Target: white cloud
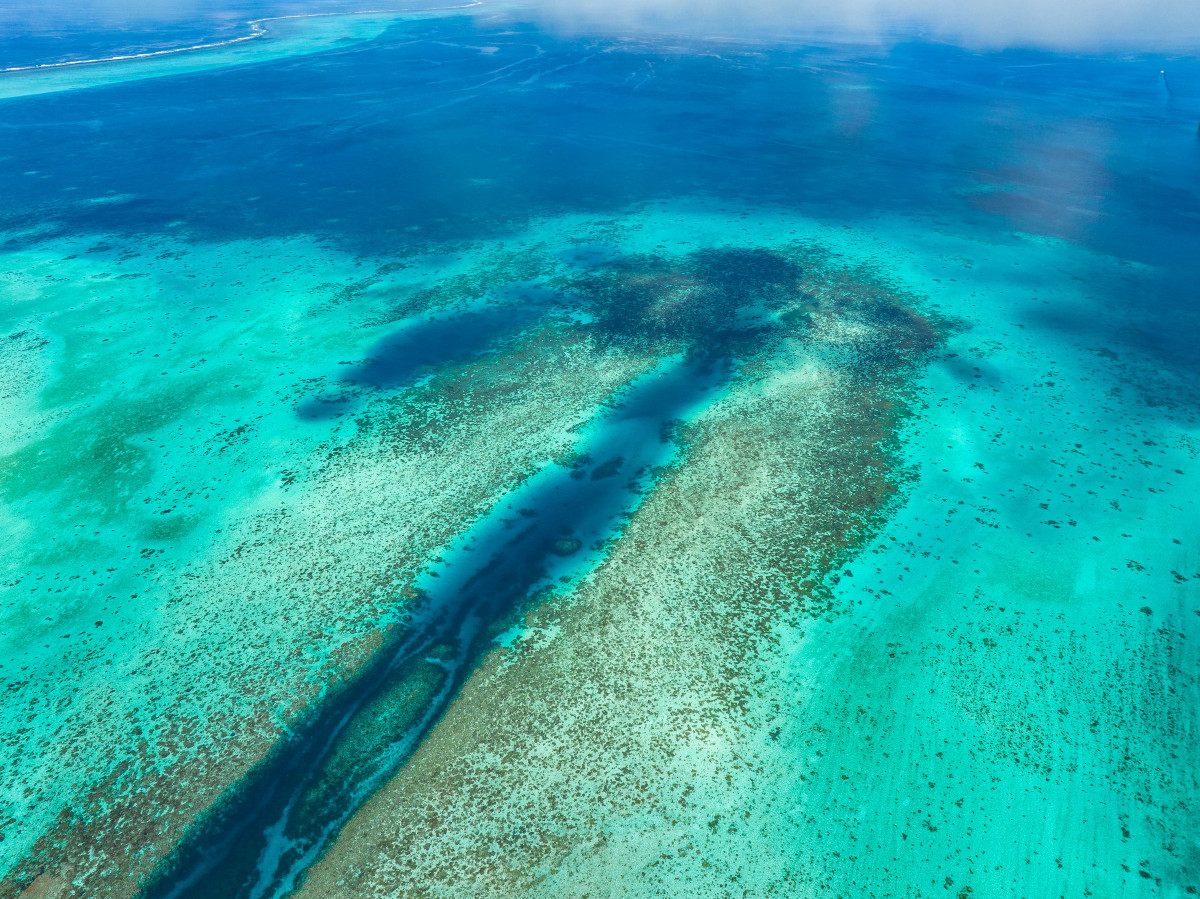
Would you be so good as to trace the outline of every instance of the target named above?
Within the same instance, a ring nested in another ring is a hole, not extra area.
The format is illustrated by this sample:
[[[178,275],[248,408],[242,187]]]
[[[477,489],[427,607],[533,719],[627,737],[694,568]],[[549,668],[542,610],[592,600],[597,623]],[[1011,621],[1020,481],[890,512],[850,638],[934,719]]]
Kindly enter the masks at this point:
[[[885,39],[890,35],[918,33],[979,48],[1025,46],[1063,49],[1196,50],[1200,47],[1200,0],[530,0],[527,6],[509,8],[514,19],[532,15],[541,22],[569,32],[678,32],[708,35],[744,36],[768,33],[820,34],[835,37]]]
[[[744,37],[782,32],[833,37],[887,39],[889,35],[921,33],[929,37],[982,48],[1029,46],[1063,49],[1106,49],[1200,51],[1200,0],[516,0],[483,0],[478,14],[536,21],[566,32],[643,33],[681,32],[707,36]],[[257,16],[316,12],[459,5],[469,0],[243,0],[73,0],[62,3],[45,0],[0,0],[0,30],[75,32],[193,19],[230,24]]]

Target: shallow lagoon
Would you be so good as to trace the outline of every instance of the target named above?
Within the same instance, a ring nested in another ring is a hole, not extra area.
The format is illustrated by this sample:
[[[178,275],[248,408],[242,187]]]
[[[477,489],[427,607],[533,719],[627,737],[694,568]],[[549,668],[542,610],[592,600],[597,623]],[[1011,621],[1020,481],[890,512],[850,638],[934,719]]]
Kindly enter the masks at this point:
[[[331,48],[315,30],[258,58],[172,61],[179,71],[85,89],[73,84],[3,101],[3,393],[4,661],[4,896],[32,883],[56,895],[133,895],[150,875],[157,896],[199,869],[162,862],[181,843],[216,865],[194,895],[230,895],[241,868],[204,849],[230,831],[213,807],[234,809],[338,709],[363,709],[311,777],[315,784],[361,784],[356,753],[419,732],[306,880],[308,894],[769,895],[830,889],[836,894],[1181,895],[1197,884],[1196,622],[1198,617],[1195,255],[1200,209],[1194,61],[970,53],[933,45],[783,48],[722,42],[568,39],[483,18],[394,19]],[[359,703],[373,663],[413,636],[437,574],[498,523],[563,519],[544,483],[610,486],[611,507],[581,500],[579,534],[533,532],[512,580],[524,586],[464,639],[445,629],[387,696]],[[616,401],[677,360],[715,355],[731,367],[719,390],[654,424],[647,473],[622,470],[631,454],[588,451]]]

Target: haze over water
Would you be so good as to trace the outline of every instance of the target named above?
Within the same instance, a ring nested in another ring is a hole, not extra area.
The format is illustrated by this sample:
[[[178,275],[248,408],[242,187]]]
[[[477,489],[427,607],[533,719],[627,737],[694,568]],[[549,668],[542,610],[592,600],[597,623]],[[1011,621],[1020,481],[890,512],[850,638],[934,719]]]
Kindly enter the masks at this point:
[[[1003,6],[859,5],[749,4],[734,20],[722,6],[552,3],[356,13],[345,4],[200,8],[90,4],[76,21],[14,6],[0,20],[0,258],[0,804],[0,897],[1028,895],[1185,896],[1200,888],[1198,706],[1200,314],[1200,75],[1190,6],[1061,8],[1052,16]]]

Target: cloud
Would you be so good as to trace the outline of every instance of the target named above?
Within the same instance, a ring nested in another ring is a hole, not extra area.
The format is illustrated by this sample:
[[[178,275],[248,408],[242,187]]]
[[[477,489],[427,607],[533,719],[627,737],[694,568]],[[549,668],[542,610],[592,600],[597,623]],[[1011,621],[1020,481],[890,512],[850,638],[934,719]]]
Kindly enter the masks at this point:
[[[531,0],[527,7],[513,8],[509,14],[516,19],[532,16],[540,22],[567,32],[641,33],[670,31],[700,35],[740,37],[787,34],[878,40],[914,33],[975,48],[1032,47],[1073,50],[1113,49],[1194,51],[1200,47],[1200,0]]]
[[[534,21],[567,33],[683,33],[701,36],[758,37],[784,34],[888,41],[891,37],[919,35],[982,49],[1022,46],[1072,50],[1108,49],[1195,52],[1200,49],[1200,0],[516,0],[482,0],[479,15]],[[60,4],[43,0],[0,0],[0,40],[4,31],[80,33],[103,28],[146,27],[184,20],[207,21],[228,27],[251,18],[284,14],[455,5],[469,0],[187,0],[69,0]]]

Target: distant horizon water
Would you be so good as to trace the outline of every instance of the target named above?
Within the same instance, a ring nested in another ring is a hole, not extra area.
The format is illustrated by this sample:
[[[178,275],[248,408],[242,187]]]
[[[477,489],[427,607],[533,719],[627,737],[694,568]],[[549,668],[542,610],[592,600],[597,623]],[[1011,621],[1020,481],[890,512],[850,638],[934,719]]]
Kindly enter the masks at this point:
[[[967,24],[941,4],[847,6],[796,38],[797,5],[752,4],[732,30],[720,6],[427,4],[418,10],[355,11],[340,1],[210,8],[88,4],[80,21],[10,7],[0,19],[0,149],[0,565],[0,899],[460,896],[1083,895],[1182,899],[1200,889],[1200,745],[1200,305],[1200,61],[1165,47],[1165,21],[1184,44],[1190,7],[1166,5],[1152,45],[1111,29],[1138,7],[1114,2],[1091,31],[1072,27],[1073,8],[1014,32],[1007,10],[983,4]],[[879,26],[906,9],[925,31]]]

